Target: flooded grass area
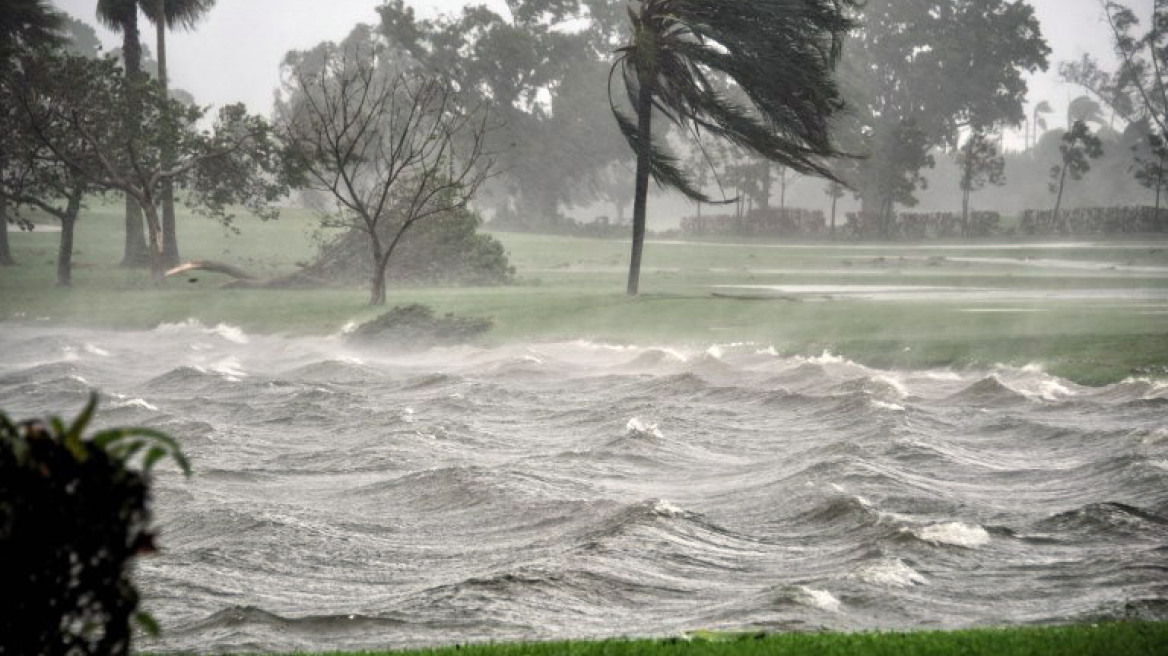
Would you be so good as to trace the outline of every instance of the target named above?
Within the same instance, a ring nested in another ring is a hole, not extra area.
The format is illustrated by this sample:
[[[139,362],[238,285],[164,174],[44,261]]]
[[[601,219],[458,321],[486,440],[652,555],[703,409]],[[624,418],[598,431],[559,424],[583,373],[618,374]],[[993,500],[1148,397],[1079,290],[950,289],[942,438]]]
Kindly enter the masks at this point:
[[[937,243],[759,242],[649,240],[640,299],[623,295],[629,245],[624,241],[497,232],[517,269],[517,284],[499,288],[399,288],[390,290],[389,305],[421,302],[444,312],[493,317],[496,325],[488,340],[493,343],[532,339],[588,339],[630,343],[700,344],[751,341],[794,355],[828,350],[875,364],[893,362],[900,366],[975,366],[987,363],[1042,364],[1054,372],[1082,382],[1113,382],[1131,374],[1162,375],[1168,370],[1168,237],[1152,236],[1136,240]],[[121,247],[120,206],[94,203],[80,221],[74,289],[52,287],[57,235],[45,231],[12,235],[18,266],[0,269],[0,320],[37,321],[144,329],[192,317],[209,323],[226,322],[254,331],[326,335],[379,313],[366,305],[367,291],[361,288],[310,290],[224,290],[223,278],[211,272],[171,279],[162,289],[152,286],[145,272],[117,267]],[[312,257],[313,214],[293,209],[274,222],[240,220],[240,236],[198,216],[179,216],[183,258],[224,261],[263,277],[287,273]]]

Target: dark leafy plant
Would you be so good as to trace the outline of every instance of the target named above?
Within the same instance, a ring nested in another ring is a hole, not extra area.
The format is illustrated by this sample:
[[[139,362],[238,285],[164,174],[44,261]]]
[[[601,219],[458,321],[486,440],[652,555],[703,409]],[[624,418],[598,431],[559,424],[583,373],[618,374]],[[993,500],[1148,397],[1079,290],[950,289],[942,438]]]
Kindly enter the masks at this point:
[[[168,456],[189,476],[190,464],[172,437],[147,429],[110,429],[87,437],[83,435],[96,410],[96,395],[70,425],[55,416],[47,421],[14,422],[0,411],[0,564],[0,655],[68,656],[95,654],[119,656],[130,653],[131,619],[151,634],[158,631],[157,623],[138,607],[138,594],[129,576],[129,564],[134,555],[155,551],[148,504],[151,469]]]

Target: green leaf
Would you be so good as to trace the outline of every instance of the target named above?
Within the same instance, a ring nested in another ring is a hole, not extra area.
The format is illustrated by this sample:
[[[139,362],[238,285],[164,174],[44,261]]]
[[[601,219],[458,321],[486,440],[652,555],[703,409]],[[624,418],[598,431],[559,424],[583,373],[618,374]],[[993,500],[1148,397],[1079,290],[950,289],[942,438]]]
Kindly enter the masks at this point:
[[[148,635],[152,637],[156,637],[160,635],[161,629],[160,625],[151,614],[145,611],[139,611],[134,614],[134,620],[143,631]]]

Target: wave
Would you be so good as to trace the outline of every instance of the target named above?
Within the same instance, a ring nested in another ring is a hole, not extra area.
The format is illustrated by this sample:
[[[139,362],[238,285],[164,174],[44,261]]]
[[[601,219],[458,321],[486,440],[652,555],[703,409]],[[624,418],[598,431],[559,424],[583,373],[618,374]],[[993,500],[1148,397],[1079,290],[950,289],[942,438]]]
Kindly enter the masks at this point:
[[[990,535],[981,525],[958,522],[939,523],[912,530],[912,534],[921,540],[932,544],[954,546],[972,549],[984,546],[990,542]]]
[[[1007,386],[995,376],[988,376],[946,398],[944,401],[968,405],[996,407],[1009,406],[1025,403],[1029,400],[1025,395]]]
[[[196,335],[214,336],[235,344],[248,344],[250,340],[249,336],[239,327],[224,323],[209,327],[196,318],[189,318],[182,322],[172,323],[161,323],[154,329],[154,333],[164,335],[179,335],[183,336]]]
[[[866,583],[887,587],[897,587],[904,588],[929,584],[928,579],[899,558],[886,558],[880,560],[863,564],[852,571],[851,576]]]

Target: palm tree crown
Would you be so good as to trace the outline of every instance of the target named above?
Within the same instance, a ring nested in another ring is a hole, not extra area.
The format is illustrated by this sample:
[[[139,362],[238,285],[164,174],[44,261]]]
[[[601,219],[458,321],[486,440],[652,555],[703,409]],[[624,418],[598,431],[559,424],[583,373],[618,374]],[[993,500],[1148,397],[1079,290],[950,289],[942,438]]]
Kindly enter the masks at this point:
[[[169,29],[180,28],[189,30],[194,28],[198,23],[216,5],[216,0],[164,0],[162,4],[166,27]],[[157,0],[139,0],[139,4],[149,20],[157,25]]]
[[[646,219],[646,199],[650,174],[662,186],[673,187],[700,203],[710,201],[679,165],[679,161],[653,142],[651,125],[654,111],[696,136],[703,130],[794,171],[839,181],[822,159],[841,154],[831,145],[830,118],[844,107],[832,73],[841,53],[843,36],[855,26],[848,14],[861,0],[641,0],[638,10],[629,9],[634,40],[619,50],[611,75],[620,70],[636,121],[622,113],[610,96],[610,103],[620,129],[638,156],[628,293],[637,295]]]
[[[844,106],[832,73],[841,52],[843,35],[855,25],[846,13],[858,0],[643,0],[638,11],[629,11],[634,33],[633,43],[619,49],[614,71],[619,67],[632,105],[640,116],[639,100],[642,86],[648,86],[652,107],[673,123],[696,132],[703,129],[797,172],[836,179],[820,158],[839,154],[831,144],[829,121]],[[659,183],[677,188],[694,199],[706,199],[662,150],[651,145],[652,173]],[[613,106],[619,126],[635,150],[640,143],[635,123]],[[748,107],[717,86],[722,79],[748,101]]]

